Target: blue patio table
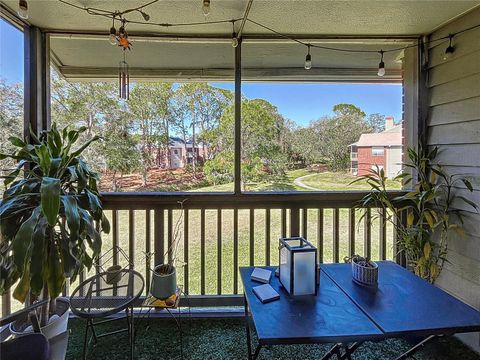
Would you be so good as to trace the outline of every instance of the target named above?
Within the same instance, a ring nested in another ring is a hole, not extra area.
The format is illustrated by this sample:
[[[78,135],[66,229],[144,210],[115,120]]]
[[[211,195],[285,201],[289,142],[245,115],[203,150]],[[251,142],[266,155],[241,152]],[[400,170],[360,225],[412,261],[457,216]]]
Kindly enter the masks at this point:
[[[244,288],[248,359],[256,359],[262,347],[271,345],[294,344],[336,343],[321,359],[326,360],[336,355],[338,359],[350,359],[353,352],[365,341],[378,341],[393,337],[406,337],[419,336],[426,338],[396,359],[405,359],[414,353],[422,345],[438,336],[449,335],[457,333],[480,331],[480,312],[467,305],[440,289],[421,279],[395,263],[387,261],[379,261],[379,283],[376,289],[363,287],[352,281],[351,264],[321,264],[320,287],[317,296],[290,297],[280,284],[278,278],[272,277],[270,284],[280,295],[280,300],[262,304],[251,289],[260,284],[249,279],[254,267],[244,267],[240,270]],[[258,342],[256,349],[252,352],[250,329],[250,317],[257,334]],[[275,267],[263,267],[274,271]]]

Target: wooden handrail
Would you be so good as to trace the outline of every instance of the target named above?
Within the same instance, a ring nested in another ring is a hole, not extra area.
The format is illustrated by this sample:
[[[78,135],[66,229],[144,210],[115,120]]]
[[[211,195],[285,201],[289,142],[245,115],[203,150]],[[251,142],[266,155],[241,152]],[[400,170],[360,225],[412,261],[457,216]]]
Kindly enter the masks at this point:
[[[263,209],[282,208],[303,208],[307,207],[322,208],[349,208],[355,206],[369,191],[336,191],[314,192],[295,192],[256,192],[239,194],[220,192],[199,193],[191,192],[152,192],[106,193],[102,193],[101,196],[104,208],[112,210],[131,209],[179,208],[179,202],[185,200],[184,208],[193,209],[244,209],[259,208]],[[388,191],[392,198],[406,194],[405,191]]]

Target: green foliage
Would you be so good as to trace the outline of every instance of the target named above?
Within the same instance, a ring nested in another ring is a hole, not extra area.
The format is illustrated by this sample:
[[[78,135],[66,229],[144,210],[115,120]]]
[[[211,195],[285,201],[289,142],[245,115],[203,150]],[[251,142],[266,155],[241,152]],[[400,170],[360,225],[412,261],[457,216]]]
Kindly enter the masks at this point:
[[[458,185],[464,185],[467,191],[472,192],[473,188],[470,182],[459,174],[449,175],[434,161],[438,151],[436,147],[430,151],[423,151],[417,152],[412,149],[408,149],[409,162],[403,165],[414,174],[415,179],[407,172],[397,176],[395,180],[403,180],[406,185],[412,183],[411,189],[405,195],[391,199],[386,189],[387,179],[383,169],[376,168],[367,175],[359,177],[356,181],[366,181],[371,187],[372,191],[361,200],[360,207],[375,207],[383,209],[387,215],[387,220],[393,224],[399,235],[398,248],[405,253],[408,264],[417,275],[433,283],[438,277],[447,258],[448,248],[448,239],[452,231],[463,237],[463,219],[464,211],[458,208],[458,204],[463,203],[477,212],[477,204],[458,194]],[[401,218],[402,214],[406,215],[406,222],[394,220]]]
[[[249,182],[259,181],[269,177],[283,176],[287,167],[287,161],[280,142],[282,133],[285,129],[285,121],[275,106],[262,99],[242,100],[242,129],[241,148],[242,182],[243,186]],[[206,162],[204,169],[208,179],[218,175],[225,179],[233,177],[234,157],[234,106],[232,105],[224,112],[217,127],[205,133],[204,137],[212,146],[213,151],[212,158]]]
[[[28,144],[19,138],[11,137],[10,142],[17,149],[10,154],[1,154],[1,159],[13,159],[17,165],[5,178],[4,184],[6,188],[0,207],[1,242],[0,247],[0,270],[2,277],[0,284],[0,292],[4,294],[19,278],[20,280],[13,293],[15,298],[23,302],[29,291],[38,296],[46,286],[50,297],[56,297],[61,293],[67,277],[71,277],[72,282],[84,266],[90,268],[94,257],[98,255],[101,247],[101,231],[109,232],[109,224],[103,213],[97,187],[98,177],[80,157],[83,151],[98,138],[94,137],[87,142],[78,146],[77,141],[86,128],[82,127],[78,130],[57,130],[55,123],[49,131],[43,132],[37,139],[34,135],[32,143]]]

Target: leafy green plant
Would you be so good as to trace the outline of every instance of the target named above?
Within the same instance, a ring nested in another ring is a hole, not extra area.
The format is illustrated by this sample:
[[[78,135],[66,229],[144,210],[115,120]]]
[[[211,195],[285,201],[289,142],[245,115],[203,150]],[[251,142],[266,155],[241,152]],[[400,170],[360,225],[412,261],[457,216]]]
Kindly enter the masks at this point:
[[[10,141],[17,149],[11,154],[0,154],[0,160],[11,158],[16,161],[16,168],[4,177],[5,190],[0,206],[0,226],[1,232],[0,255],[0,271],[2,275],[0,283],[0,292],[3,293],[17,283],[12,296],[23,303],[29,294],[52,300],[49,305],[42,310],[41,325],[45,325],[48,320],[49,313],[54,311],[55,298],[60,295],[67,278],[73,280],[85,266],[89,269],[101,248],[101,231],[109,232],[109,223],[104,214],[97,186],[98,178],[97,174],[92,172],[80,156],[85,149],[99,138],[95,137],[80,146],[76,145],[78,138],[86,129],[70,130],[66,127],[60,132],[54,123],[50,130],[42,132],[38,138],[32,133],[32,142],[28,143],[16,137],[10,137]]]
[[[369,174],[360,177],[353,182],[366,181],[373,190],[360,201],[359,207],[373,207],[382,209],[387,221],[391,222],[398,234],[398,249],[405,254],[407,264],[416,274],[432,283],[438,278],[447,259],[449,237],[452,231],[464,237],[463,224],[464,211],[458,207],[459,203],[463,203],[477,211],[478,207],[475,203],[463,196],[459,195],[457,187],[462,184],[468,191],[472,192],[473,188],[470,182],[464,177],[458,174],[449,175],[435,161],[438,151],[437,146],[430,151],[416,151],[408,148],[408,155],[409,161],[403,166],[410,169],[415,179],[409,173],[405,172],[397,176],[394,180],[402,180],[406,186],[410,184],[411,189],[401,196],[391,199],[386,189],[387,179],[383,169],[376,168],[371,170]],[[406,221],[396,221],[404,215]],[[371,218],[375,219],[382,215],[378,214]]]

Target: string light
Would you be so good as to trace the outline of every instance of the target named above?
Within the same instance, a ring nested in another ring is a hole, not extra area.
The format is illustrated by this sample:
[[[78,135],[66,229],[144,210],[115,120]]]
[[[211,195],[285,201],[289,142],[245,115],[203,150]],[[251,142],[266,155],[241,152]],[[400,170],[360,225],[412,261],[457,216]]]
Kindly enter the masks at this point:
[[[148,22],[150,19],[150,15],[146,13],[141,10],[138,10],[144,19],[144,20]]]
[[[117,45],[117,32],[115,26],[115,18],[113,18],[112,27],[110,28],[109,43],[112,45]]]
[[[207,16],[210,14],[210,0],[203,0],[203,4],[202,9],[204,15]]]
[[[452,57],[455,50],[455,49],[452,43],[453,37],[455,35],[449,35],[449,44],[445,51],[443,58],[444,61],[449,59]]]
[[[107,10],[89,7],[84,7],[71,3],[66,0],[58,0],[59,2],[86,12],[91,15],[113,18],[118,17],[122,19],[123,25],[127,23],[165,27],[174,27],[197,26],[223,24],[223,23],[240,21],[242,18],[226,20],[184,23],[150,23],[125,19],[122,15],[135,11],[137,11],[141,13],[145,21],[149,21],[151,16],[140,10],[160,0],[152,0],[145,4],[135,8],[125,10],[121,12],[117,11],[113,12]],[[396,52],[420,46],[418,42],[410,45],[402,46],[386,50],[360,49],[342,48],[313,44],[308,44],[301,40],[279,32],[267,26],[248,18],[246,20],[268,31],[281,37],[306,46],[308,47],[308,52],[305,61],[305,69],[311,69],[311,58],[310,49],[311,47],[325,50],[350,53],[380,53],[381,57],[377,74],[380,76],[385,76],[385,65],[383,59],[383,53]],[[480,27],[480,23],[451,34],[434,39],[430,39],[428,43],[432,44],[449,40],[449,44],[442,59],[447,60],[453,55],[455,48],[452,43],[453,37],[457,35]],[[19,0],[19,16],[29,16],[26,12],[28,8],[27,0]],[[202,0],[202,9],[205,16],[210,15],[210,0]],[[238,46],[238,39],[234,31],[232,34],[232,47]],[[110,28],[110,35],[112,35],[114,27]],[[124,25],[119,30],[124,29]]]
[[[308,44],[307,47],[308,48],[306,57],[305,58],[305,62],[304,67],[306,70],[310,70],[312,66],[312,60],[310,52],[310,44]]]
[[[28,4],[26,0],[19,0],[19,7],[17,13],[22,19],[28,19]]]
[[[235,31],[235,21],[232,21],[232,29],[233,27],[232,34],[232,47],[235,48],[237,47],[239,43],[238,40],[237,35]]]
[[[381,77],[383,77],[385,74],[385,64],[383,60],[384,55],[384,51],[382,50],[380,50],[381,59],[379,64],[378,69],[377,75]]]

